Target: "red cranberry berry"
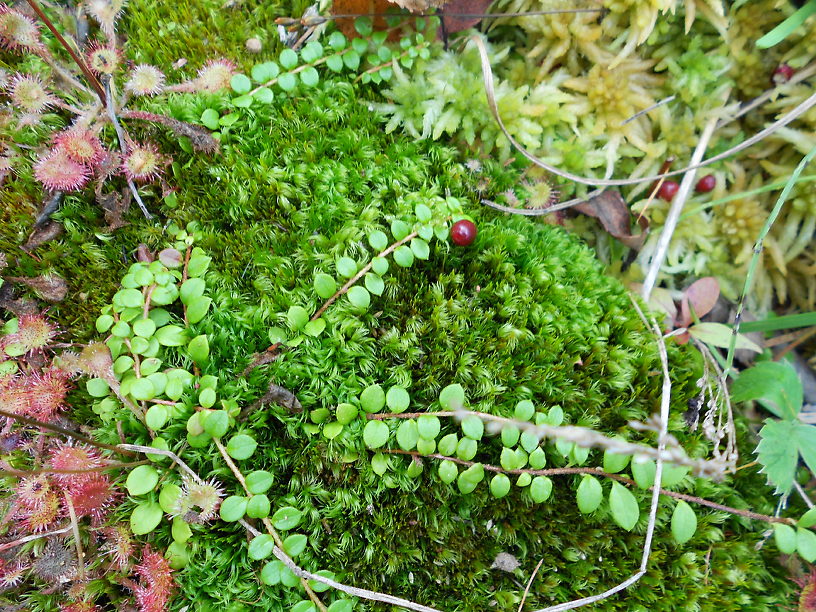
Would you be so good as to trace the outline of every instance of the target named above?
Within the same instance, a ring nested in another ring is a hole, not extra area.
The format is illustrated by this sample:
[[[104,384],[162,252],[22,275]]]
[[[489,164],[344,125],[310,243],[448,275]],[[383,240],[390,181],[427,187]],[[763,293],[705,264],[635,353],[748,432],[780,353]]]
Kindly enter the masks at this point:
[[[696,184],[695,191],[699,193],[709,193],[715,188],[716,184],[716,180],[715,175],[709,174],[702,177]]]
[[[465,219],[461,219],[453,224],[450,234],[452,242],[458,246],[468,246],[474,242],[477,234],[477,229],[475,224],[471,221]]]
[[[785,63],[782,63],[775,69],[772,76],[772,80],[775,85],[781,85],[788,82],[791,78],[795,72],[795,71],[792,67]]]
[[[665,180],[661,185],[658,191],[657,195],[662,199],[669,202],[674,198],[679,189],[679,185],[677,182],[670,180]]]

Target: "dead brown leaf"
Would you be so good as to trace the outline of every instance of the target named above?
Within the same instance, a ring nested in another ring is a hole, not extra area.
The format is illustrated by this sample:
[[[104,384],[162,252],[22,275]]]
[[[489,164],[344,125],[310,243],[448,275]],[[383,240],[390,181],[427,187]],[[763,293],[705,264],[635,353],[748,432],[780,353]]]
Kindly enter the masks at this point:
[[[333,15],[378,15],[387,13],[389,9],[393,9],[393,5],[386,0],[333,0],[331,11]],[[354,27],[354,18],[348,17],[344,18],[339,18],[335,20],[337,26],[343,34],[350,38],[355,38],[359,36]],[[374,18],[373,24],[375,29],[386,29],[386,23],[382,15]]]
[[[21,248],[26,251],[32,251],[42,245],[56,238],[62,234],[63,228],[61,224],[55,221],[49,219],[40,224],[35,226],[28,238],[27,242]]]
[[[6,277],[6,280],[26,285],[35,291],[36,294],[43,300],[54,303],[64,300],[68,292],[68,286],[65,279],[55,274],[44,274],[36,277]]]
[[[636,235],[631,233],[631,215],[627,204],[619,192],[612,190],[607,190],[591,198],[586,202],[576,205],[574,209],[584,214],[599,219],[605,231],[628,247],[637,250],[641,248],[648,233],[648,221],[644,216],[637,219],[642,232]]]
[[[447,4],[446,0],[391,0],[392,3],[402,8],[415,13],[419,13],[434,9],[439,8]]]
[[[108,228],[111,232],[128,224],[123,218],[130,206],[132,196],[129,190],[125,190],[123,193],[111,192],[105,194],[97,193],[96,198],[97,202],[103,210],[106,222],[108,223]]]
[[[482,19],[482,14],[486,13],[488,9],[494,0],[451,0],[445,3],[444,8],[439,12],[445,33],[449,34],[454,33],[476,26]]]

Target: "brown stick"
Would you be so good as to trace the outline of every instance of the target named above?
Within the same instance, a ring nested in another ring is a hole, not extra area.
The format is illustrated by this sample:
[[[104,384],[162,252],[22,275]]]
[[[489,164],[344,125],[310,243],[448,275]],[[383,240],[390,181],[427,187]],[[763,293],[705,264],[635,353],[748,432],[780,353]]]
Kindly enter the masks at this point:
[[[317,320],[336,299],[344,294],[363,276],[372,268],[373,259],[367,264],[353,277],[321,306],[321,308],[311,317],[310,321]],[[418,236],[418,232],[412,232],[404,238],[392,244],[375,257],[385,257],[397,248],[412,239]]]
[[[26,0],[37,15],[54,35],[83,73],[95,91],[103,105],[107,104],[105,92],[98,80],[85,63],[76,53],[55,27],[51,21],[41,9],[35,0]]]
[[[589,468],[575,467],[540,469],[517,469],[507,470],[501,467],[488,464],[482,464],[485,471],[518,475],[523,474],[528,474],[532,476],[549,476],[587,474],[612,479],[632,487],[638,486],[634,480],[621,475],[608,473],[599,468]],[[660,487],[660,493],[664,495],[747,518],[770,523],[780,523],[794,526],[797,522],[792,518],[776,517],[730,507],[695,496],[672,491]],[[439,454],[431,454],[423,455],[416,451],[406,451],[398,449],[379,449],[379,452],[390,454],[400,454],[420,458],[428,458],[451,461],[468,467],[477,463]],[[653,491],[653,486],[647,489]]]

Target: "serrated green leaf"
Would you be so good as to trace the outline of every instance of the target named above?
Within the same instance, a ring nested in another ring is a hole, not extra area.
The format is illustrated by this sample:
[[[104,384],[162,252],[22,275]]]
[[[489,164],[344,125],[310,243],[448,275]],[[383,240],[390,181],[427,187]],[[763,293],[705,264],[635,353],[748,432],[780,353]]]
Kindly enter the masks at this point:
[[[620,526],[628,531],[634,527],[639,518],[639,509],[637,501],[632,493],[625,487],[617,482],[613,482],[609,497],[610,510],[614,521]]]
[[[777,494],[787,495],[791,491],[800,453],[811,471],[816,471],[816,430],[813,426],[794,421],[780,421],[768,419],[760,431],[760,441],[756,451],[759,463],[763,466],[762,470],[766,475],[769,482],[775,486]]]
[[[794,419],[800,412],[803,401],[803,389],[801,380],[793,367],[785,362],[765,361],[758,364],[742,372],[732,386],[732,401],[737,402],[756,400],[765,408],[781,419]]]

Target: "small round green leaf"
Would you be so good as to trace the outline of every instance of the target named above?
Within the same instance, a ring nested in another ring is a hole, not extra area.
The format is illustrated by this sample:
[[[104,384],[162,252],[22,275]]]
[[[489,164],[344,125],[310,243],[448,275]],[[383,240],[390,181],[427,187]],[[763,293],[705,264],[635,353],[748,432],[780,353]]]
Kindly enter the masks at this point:
[[[816,561],[816,533],[815,533],[809,529],[797,528],[796,532],[797,548],[798,553],[809,563]]]
[[[518,443],[521,432],[517,427],[513,426],[504,426],[501,431],[501,438],[503,446],[508,447],[513,447]]]
[[[585,514],[593,512],[598,508],[603,498],[603,492],[601,484],[596,477],[584,475],[577,489],[577,503],[580,512]]]
[[[410,248],[405,245],[400,245],[393,253],[394,261],[401,267],[408,268],[414,263],[414,255]]]
[[[336,263],[336,268],[339,275],[346,278],[352,278],[357,273],[358,269],[357,263],[349,257],[339,257]]]
[[[372,273],[367,273],[364,278],[365,288],[371,293],[378,296],[381,296],[385,287],[383,279],[379,275]]]
[[[236,93],[241,94],[245,94],[249,92],[251,88],[252,84],[249,78],[245,75],[240,73],[232,76],[230,83],[231,87]]]
[[[337,406],[336,415],[337,421],[342,424],[345,425],[352,422],[358,416],[358,409],[355,405],[347,403],[342,403]]]
[[[690,540],[697,528],[697,518],[691,506],[683,500],[679,500],[673,512],[671,522],[671,531],[676,542],[681,545]],[[610,494],[610,506],[612,501],[612,496],[614,493],[614,486],[613,490]]]
[[[286,48],[280,53],[279,60],[281,66],[288,70],[293,68],[297,65],[298,61],[298,57],[296,52],[290,48]]]
[[[264,470],[255,470],[247,475],[245,480],[249,492],[256,495],[264,493],[269,489],[270,489],[274,482],[274,477],[272,473]]]
[[[109,385],[105,380],[98,378],[88,379],[86,383],[86,388],[89,394],[93,397],[99,398],[109,395],[110,391]],[[130,362],[133,362],[131,358]]]
[[[278,529],[286,531],[294,528],[298,526],[302,518],[302,513],[296,508],[289,506],[285,506],[277,510],[272,517],[271,520],[274,526]]]
[[[245,460],[252,456],[257,446],[256,440],[250,436],[245,434],[239,434],[231,438],[227,445],[227,452],[233,459],[240,460]]]
[[[633,477],[639,488],[643,489],[647,489],[654,484],[656,471],[656,465],[653,460],[641,457],[635,457],[631,463],[631,470]]]
[[[625,469],[631,459],[631,455],[624,455],[612,453],[605,450],[603,460],[603,468],[606,473],[617,473]]]
[[[809,528],[816,525],[816,507],[813,507],[806,512],[798,521],[798,526],[804,528]]]
[[[219,511],[221,519],[227,522],[236,522],[245,516],[248,500],[245,496],[232,495],[224,499],[221,504]]]
[[[380,252],[386,249],[388,245],[388,239],[386,234],[380,230],[375,230],[368,234],[368,241],[370,245],[375,251]]]
[[[347,295],[350,303],[359,310],[364,310],[368,308],[371,300],[369,292],[366,288],[359,286],[353,286],[348,290]]]
[[[383,257],[374,257],[371,263],[373,272],[381,276],[387,273],[389,267],[388,260]]]
[[[287,73],[281,74],[278,78],[277,85],[283,90],[287,92],[294,90],[297,85],[297,80],[296,75],[288,72]]]
[[[450,433],[441,438],[438,445],[438,450],[440,454],[447,456],[452,456],[457,450],[459,440],[455,433]]]
[[[147,465],[140,465],[133,469],[128,476],[126,482],[126,487],[130,495],[137,496],[146,494],[154,489],[159,479],[159,475],[157,471],[153,466]]]
[[[505,496],[509,493],[511,486],[511,480],[504,474],[498,473],[492,479],[490,485],[490,490],[492,495],[497,498],[501,498]]]
[[[138,535],[144,535],[151,532],[158,526],[161,521],[163,514],[162,510],[158,503],[145,501],[136,506],[133,511],[130,518],[130,527],[133,534]]]
[[[775,542],[779,551],[785,554],[792,554],[796,551],[797,543],[796,530],[792,527],[788,525],[777,523],[773,524]]]
[[[270,61],[254,65],[251,71],[251,76],[254,81],[260,84],[262,83],[266,83],[279,75],[280,71],[279,66],[274,62]]]
[[[202,334],[192,339],[187,346],[187,352],[194,363],[200,366],[204,364],[208,361],[210,352],[208,338],[206,334]]]
[[[533,402],[529,400],[522,400],[517,403],[514,411],[514,415],[517,420],[527,421],[531,421],[535,413],[535,408]]]
[[[319,273],[315,275],[314,284],[315,291],[320,298],[327,299],[333,296],[337,288],[336,281],[330,275],[323,273]]]
[[[423,415],[417,419],[418,430],[420,437],[429,440],[434,440],[438,435],[441,429],[441,423],[438,417],[431,415]]]
[[[380,448],[387,442],[389,435],[389,429],[387,424],[379,420],[371,420],[366,423],[363,432],[363,438],[365,443],[368,448],[373,449]]]
[[[308,540],[307,536],[300,534],[292,534],[283,540],[283,549],[286,554],[293,558],[294,558],[301,554],[306,548]]]
[[[300,72],[300,78],[303,84],[308,87],[313,87],[317,85],[319,81],[319,74],[315,68],[310,65]]]
[[[438,473],[441,480],[447,484],[452,483],[458,477],[458,469],[455,463],[445,459],[439,466]]]
[[[189,524],[184,521],[182,517],[177,516],[173,518],[171,532],[172,537],[175,542],[184,543],[192,537],[192,531],[189,526]]]
[[[464,435],[474,440],[480,441],[484,433],[484,423],[478,416],[472,415],[473,416],[468,416],[463,419],[461,425]]]
[[[225,435],[229,428],[229,414],[224,410],[217,410],[207,413],[203,417],[203,429],[214,438],[220,438]]]
[[[424,260],[428,259],[430,254],[430,250],[429,246],[427,242],[421,238],[413,238],[410,243],[410,247],[413,254],[417,259]]]
[[[464,437],[459,440],[456,451],[456,456],[460,459],[468,461],[474,458],[478,449],[478,443],[474,440],[468,437]]]
[[[414,449],[419,439],[419,435],[417,425],[415,419],[405,419],[401,424],[397,430],[396,437],[398,445],[405,451],[410,451]]]
[[[157,431],[164,427],[169,417],[167,406],[160,404],[155,404],[148,409],[145,414],[145,424],[152,430]]]
[[[439,396],[439,401],[443,409],[451,411],[452,410],[459,410],[463,408],[465,404],[465,392],[461,385],[457,384],[451,384],[442,389]]]
[[[166,484],[162,486],[159,496],[159,504],[162,511],[171,514],[175,512],[178,498],[181,496],[182,492],[180,487],[175,484]]]
[[[220,128],[219,122],[220,116],[218,112],[215,109],[209,108],[204,110],[200,118],[200,122],[209,129],[214,131]]]
[[[291,306],[287,312],[287,319],[290,327],[295,330],[299,330],[305,327],[309,320],[309,315],[305,308],[298,306]]]
[[[360,404],[364,411],[371,413],[379,412],[385,405],[386,401],[386,396],[381,386],[377,384],[365,388],[360,396]]]
[[[623,528],[629,531],[635,526],[639,518],[639,509],[637,501],[632,493],[624,486],[617,482],[613,482],[609,498],[609,504],[611,513],[614,521]],[[674,533],[674,520],[671,528]],[[677,509],[674,510],[676,515]]]
[[[552,482],[547,476],[536,476],[531,482],[529,491],[534,502],[541,503],[545,501],[549,498],[553,487]]]
[[[251,518],[260,519],[269,516],[271,508],[271,504],[268,498],[265,494],[257,494],[249,498],[246,509],[246,515]]]
[[[410,405],[410,396],[407,390],[399,386],[392,386],[388,391],[386,395],[386,403],[392,413],[403,413]]]
[[[267,558],[273,554],[275,544],[272,536],[268,534],[262,534],[253,538],[249,543],[248,552],[250,558],[254,560],[259,560]]]
[[[281,581],[281,577],[282,569],[285,567],[281,561],[276,559],[268,563],[266,563],[261,571],[260,578],[262,583],[269,586],[273,586],[279,584]]]
[[[326,327],[326,323],[323,317],[315,320],[311,320],[304,326],[303,331],[306,334],[313,337],[317,337],[324,331]]]

